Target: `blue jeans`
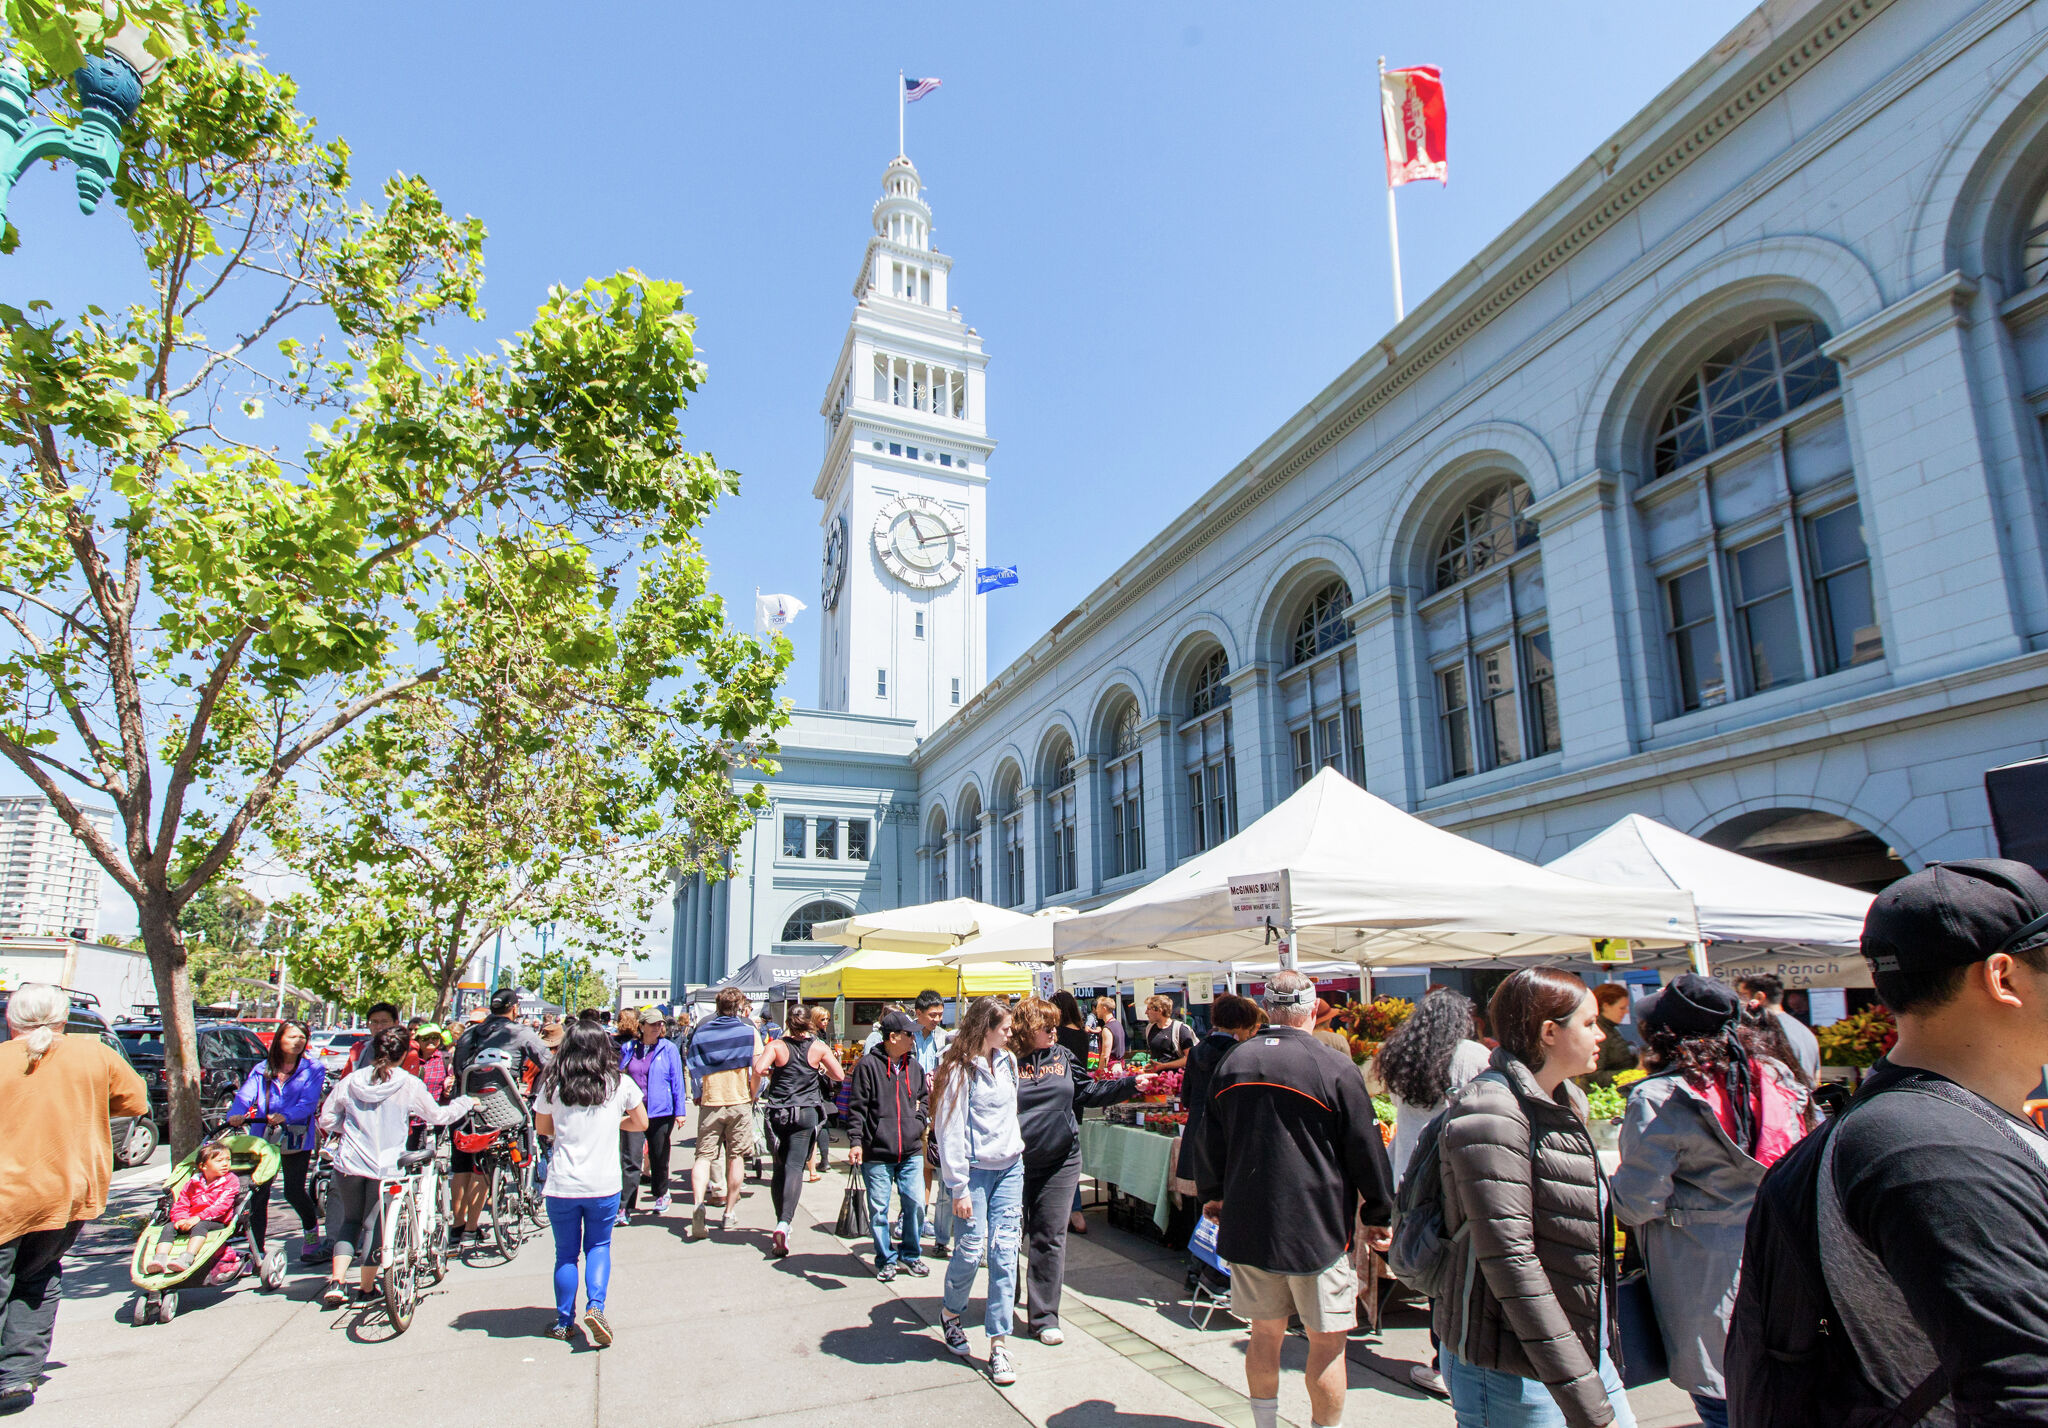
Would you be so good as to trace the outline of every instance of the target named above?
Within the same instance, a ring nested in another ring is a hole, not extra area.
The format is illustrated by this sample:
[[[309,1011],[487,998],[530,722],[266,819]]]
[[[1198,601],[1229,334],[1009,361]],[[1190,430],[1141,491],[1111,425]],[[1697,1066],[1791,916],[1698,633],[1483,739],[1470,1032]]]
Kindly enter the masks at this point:
[[[1696,1394],[1690,1394],[1702,1428],[1729,1428],[1728,1408],[1726,1398],[1712,1398]]]
[[[1473,1366],[1461,1360],[1445,1345],[1439,1351],[1440,1370],[1450,1394],[1457,1428],[1564,1428],[1566,1419],[1542,1381]],[[1602,1351],[1599,1374],[1615,1413],[1614,1428],[1637,1428],[1618,1372],[1609,1355]]]
[[[860,1168],[867,1201],[878,1267],[921,1257],[923,1217],[921,1158],[914,1155],[899,1161],[865,1160]],[[901,1213],[901,1230],[892,1233],[890,1194],[893,1185]]]
[[[955,1220],[956,1238],[945,1278],[943,1303],[946,1314],[958,1317],[965,1313],[976,1270],[985,1253],[989,1267],[984,1327],[992,1338],[1010,1334],[1016,1289],[1017,1258],[1021,1232],[1024,1171],[1021,1159],[1002,1169],[970,1168],[968,1194],[974,1212],[971,1221]],[[938,1193],[947,1194],[942,1184]]]
[[[556,1256],[553,1279],[556,1299],[558,1325],[567,1326],[574,1321],[579,1255],[583,1263],[587,1309],[601,1313],[606,1301],[610,1267],[612,1234],[619,1206],[618,1194],[586,1197],[546,1197],[545,1203],[553,1234]]]

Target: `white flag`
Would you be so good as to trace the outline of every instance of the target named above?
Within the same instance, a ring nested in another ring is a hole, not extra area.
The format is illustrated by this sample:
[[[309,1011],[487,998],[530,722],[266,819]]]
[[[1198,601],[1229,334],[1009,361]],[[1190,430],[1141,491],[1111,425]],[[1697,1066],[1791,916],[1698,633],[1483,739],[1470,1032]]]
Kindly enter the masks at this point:
[[[788,594],[761,594],[756,592],[756,634],[783,632],[806,607],[805,603]]]

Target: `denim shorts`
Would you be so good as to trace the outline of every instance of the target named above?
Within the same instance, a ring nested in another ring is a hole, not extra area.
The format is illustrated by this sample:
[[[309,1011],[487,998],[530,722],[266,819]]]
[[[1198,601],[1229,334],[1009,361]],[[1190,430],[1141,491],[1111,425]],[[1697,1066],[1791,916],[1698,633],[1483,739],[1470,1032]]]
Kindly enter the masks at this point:
[[[1566,1419],[1543,1382],[1499,1371],[1479,1368],[1461,1361],[1445,1346],[1440,1351],[1440,1370],[1450,1394],[1457,1428],[1566,1428]],[[1637,1428],[1618,1372],[1609,1355],[1602,1351],[1599,1374],[1615,1413],[1614,1428]]]

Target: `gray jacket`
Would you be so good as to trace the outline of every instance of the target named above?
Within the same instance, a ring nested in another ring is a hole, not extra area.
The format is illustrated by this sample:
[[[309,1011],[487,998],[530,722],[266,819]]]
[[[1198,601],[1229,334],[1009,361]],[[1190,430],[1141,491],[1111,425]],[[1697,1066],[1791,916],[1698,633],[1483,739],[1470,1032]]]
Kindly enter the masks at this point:
[[[955,1198],[967,1195],[971,1169],[1001,1169],[1022,1159],[1024,1147],[1017,1110],[1019,1068],[1012,1052],[1002,1048],[993,1059],[977,1055],[964,1063],[965,1074],[955,1074],[944,1089],[943,1099],[933,1106],[934,1133],[943,1184],[948,1194]]]
[[[1703,1396],[1726,1398],[1722,1360],[1738,1285],[1748,1217],[1765,1167],[1734,1145],[1707,1099],[1679,1073],[1652,1075],[1631,1089],[1620,1134],[1620,1165],[1610,1183],[1616,1219],[1637,1229],[1675,1386]],[[1765,1094],[1791,1098],[1803,1114],[1805,1095],[1775,1061],[1758,1059],[1757,1070],[1773,1079]]]

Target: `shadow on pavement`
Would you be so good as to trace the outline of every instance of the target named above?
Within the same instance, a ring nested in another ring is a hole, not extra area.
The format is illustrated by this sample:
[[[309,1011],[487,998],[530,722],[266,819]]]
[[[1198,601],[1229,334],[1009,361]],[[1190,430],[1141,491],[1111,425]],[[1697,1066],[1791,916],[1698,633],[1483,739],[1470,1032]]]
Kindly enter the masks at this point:
[[[546,1339],[548,1331],[555,1321],[555,1310],[550,1306],[524,1305],[463,1311],[450,1322],[450,1327],[460,1332],[480,1332],[497,1339]]]
[[[906,1304],[893,1300],[869,1308],[870,1324],[828,1331],[820,1340],[821,1353],[851,1363],[876,1366],[953,1361],[955,1357],[928,1333],[923,1321]]]
[[[855,1263],[852,1256],[843,1254],[794,1254],[777,1261],[769,1261],[777,1272],[800,1277],[816,1288],[828,1290],[844,1289],[847,1281],[831,1276],[849,1272]]]
[[[1126,1413],[1104,1399],[1091,1399],[1055,1413],[1046,1419],[1046,1428],[1187,1428],[1199,1421],[1176,1416]]]

